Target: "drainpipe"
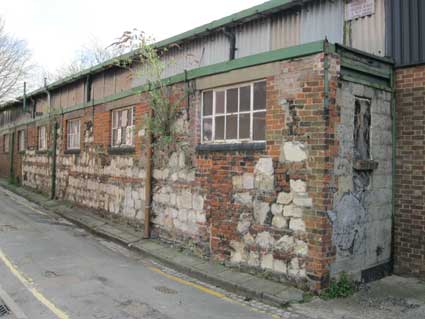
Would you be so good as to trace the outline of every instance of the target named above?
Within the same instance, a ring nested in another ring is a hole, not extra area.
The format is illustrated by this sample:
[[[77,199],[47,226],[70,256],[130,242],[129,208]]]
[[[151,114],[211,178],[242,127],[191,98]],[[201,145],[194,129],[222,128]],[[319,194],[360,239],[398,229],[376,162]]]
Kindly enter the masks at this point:
[[[146,164],[145,187],[145,195],[144,218],[144,239],[150,239],[150,232],[151,228],[150,221],[151,212],[152,192],[152,159],[153,151],[152,142],[153,138],[151,129],[147,127],[146,146]],[[154,111],[150,109],[149,115],[151,119]]]
[[[24,82],[24,87],[23,102],[23,111],[24,113],[27,112],[27,103],[26,88],[26,84],[28,83]]]
[[[396,125],[396,103],[395,96],[396,92],[394,76],[394,68],[391,75],[391,81],[392,95],[391,99],[392,119],[392,232],[391,256],[390,261],[391,273],[395,272],[394,271],[394,265],[395,243],[395,215],[396,213],[395,208],[396,202],[395,197],[395,193],[396,181],[395,183],[396,175],[396,161],[397,151],[396,153],[397,148],[396,143],[397,145],[397,139],[396,132],[397,134]]]
[[[235,55],[237,50],[236,45],[236,36],[234,31],[230,31],[228,28],[224,28],[223,31],[224,35],[229,39],[230,43],[230,49],[229,56],[229,60],[233,60],[235,59]]]
[[[52,155],[51,176],[51,194],[50,199],[55,199],[56,189],[56,165],[57,155],[56,151],[57,147],[57,135],[58,123],[54,120],[52,136],[53,136]]]
[[[14,143],[15,136],[15,132],[13,132],[10,134],[9,147],[9,162],[10,160],[9,182],[10,184],[14,184],[15,180],[14,171],[14,151],[15,141]]]

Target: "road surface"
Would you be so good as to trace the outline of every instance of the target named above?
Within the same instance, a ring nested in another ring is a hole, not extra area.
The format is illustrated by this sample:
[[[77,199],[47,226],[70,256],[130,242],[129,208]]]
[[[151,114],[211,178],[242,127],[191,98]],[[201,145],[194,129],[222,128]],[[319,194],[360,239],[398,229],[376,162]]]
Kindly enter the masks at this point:
[[[12,298],[19,310],[29,319],[74,318],[124,319],[129,318],[164,319],[172,318],[179,319],[228,318],[236,319],[293,317],[283,310],[263,305],[257,302],[247,302],[240,298],[177,273],[112,243],[95,237],[74,225],[56,216],[47,214],[44,210],[20,197],[0,188],[0,290]]]

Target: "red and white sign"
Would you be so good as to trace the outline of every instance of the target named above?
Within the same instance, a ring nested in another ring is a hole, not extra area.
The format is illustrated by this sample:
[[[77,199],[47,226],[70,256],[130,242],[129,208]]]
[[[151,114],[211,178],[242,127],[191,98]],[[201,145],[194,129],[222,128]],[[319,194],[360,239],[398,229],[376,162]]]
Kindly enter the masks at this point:
[[[366,16],[373,15],[375,12],[375,0],[351,0],[350,2],[346,4],[345,17],[347,21]]]

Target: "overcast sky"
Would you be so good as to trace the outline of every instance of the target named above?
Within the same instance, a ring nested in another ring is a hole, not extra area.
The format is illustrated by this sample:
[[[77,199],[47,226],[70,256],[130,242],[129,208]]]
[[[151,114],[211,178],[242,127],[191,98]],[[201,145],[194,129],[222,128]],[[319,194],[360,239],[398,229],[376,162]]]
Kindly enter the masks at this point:
[[[266,0],[216,0],[212,1],[198,0],[158,0],[152,1],[130,0],[8,0],[0,0],[0,15],[6,20],[6,29],[18,37],[26,40],[33,53],[34,61],[50,72],[69,62],[80,48],[89,42],[91,38],[97,38],[103,43],[109,44],[124,31],[135,28],[145,31],[147,35],[151,35],[157,40],[161,40],[225,16],[264,2]]]

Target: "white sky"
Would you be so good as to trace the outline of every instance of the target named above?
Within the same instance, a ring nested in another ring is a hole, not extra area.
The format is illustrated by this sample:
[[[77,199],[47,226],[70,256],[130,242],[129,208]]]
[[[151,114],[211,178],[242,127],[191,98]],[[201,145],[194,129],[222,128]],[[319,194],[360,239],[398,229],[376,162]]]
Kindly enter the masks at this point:
[[[158,0],[152,1],[132,0],[0,0],[0,15],[5,19],[7,31],[22,39],[26,40],[33,53],[34,62],[48,71],[52,71],[73,59],[77,51],[93,38],[99,39],[102,43],[109,44],[124,31],[136,28],[143,31],[157,40],[161,40],[188,30],[211,21],[264,2],[266,0],[216,0],[212,1],[198,0]]]

